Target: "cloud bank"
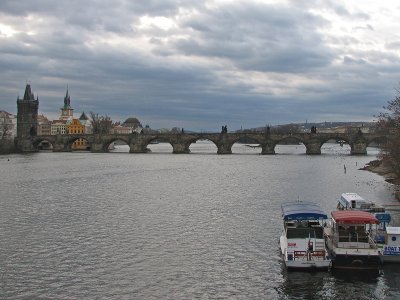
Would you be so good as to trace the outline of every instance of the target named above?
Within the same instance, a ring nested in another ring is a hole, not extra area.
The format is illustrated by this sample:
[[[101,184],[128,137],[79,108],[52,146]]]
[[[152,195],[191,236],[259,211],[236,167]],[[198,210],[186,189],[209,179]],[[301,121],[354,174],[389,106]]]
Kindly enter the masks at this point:
[[[68,85],[71,96],[71,103],[76,113],[93,111],[121,121],[132,115],[153,128],[182,126],[190,130],[218,130],[223,123],[231,129],[246,128],[294,122],[347,121],[370,121],[394,95],[400,76],[400,45],[399,26],[396,18],[400,13],[400,5],[393,1],[362,1],[352,0],[340,2],[331,0],[255,1],[190,1],[168,0],[135,1],[123,0],[54,1],[48,0],[26,1],[2,0],[0,6],[0,108],[15,113],[17,96],[23,94],[25,83],[30,81],[35,95],[39,95],[41,112],[53,118],[57,117]]]

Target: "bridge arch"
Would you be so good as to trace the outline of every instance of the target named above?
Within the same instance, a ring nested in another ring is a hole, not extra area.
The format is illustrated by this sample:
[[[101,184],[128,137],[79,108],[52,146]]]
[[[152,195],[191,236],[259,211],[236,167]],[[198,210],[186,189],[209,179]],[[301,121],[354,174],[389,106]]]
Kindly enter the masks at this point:
[[[336,136],[338,137],[330,138],[326,138],[320,139],[321,141],[321,154],[325,154],[329,155],[330,154],[349,155],[351,154],[353,150],[352,146],[353,146],[352,142],[348,136]]]
[[[261,145],[263,141],[258,137],[253,135],[249,135],[245,134],[247,135],[239,136],[231,141],[232,145],[231,146],[232,153],[237,154],[261,154],[262,149]]]
[[[115,138],[111,138],[104,141],[103,142],[102,148],[103,152],[110,152],[111,149],[112,151],[114,146],[115,147],[116,142],[123,143],[121,144],[126,144],[129,148],[127,151],[117,151],[120,152],[129,152],[130,148],[130,142],[129,138],[127,137],[113,137]]]
[[[147,152],[160,153],[172,153],[173,151],[173,145],[172,141],[168,138],[161,136],[156,136],[149,139],[144,143],[146,148]]]
[[[48,137],[38,137],[40,138],[36,138],[33,142],[34,149],[39,150],[37,151],[44,150],[54,150],[55,143],[54,139],[52,139]]]
[[[276,141],[275,140],[274,151],[277,154],[306,154],[307,150],[307,146],[305,141],[304,141],[302,137],[294,135],[288,135],[284,137]]]
[[[188,148],[191,153],[216,153],[218,149],[216,142],[212,139],[207,137],[199,137],[191,139],[190,139],[187,144]]]
[[[92,145],[91,141],[84,136],[75,136],[71,135],[73,136],[69,136],[64,146],[65,150],[69,152],[74,151],[89,151],[92,149]]]

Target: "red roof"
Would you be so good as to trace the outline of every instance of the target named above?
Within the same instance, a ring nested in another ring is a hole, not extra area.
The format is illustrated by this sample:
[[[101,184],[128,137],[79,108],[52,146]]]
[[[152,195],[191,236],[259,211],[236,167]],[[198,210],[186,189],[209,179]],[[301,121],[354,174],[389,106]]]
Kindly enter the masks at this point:
[[[355,224],[378,224],[379,222],[377,218],[373,215],[370,213],[364,211],[350,210],[345,210],[341,211],[332,211],[331,214],[336,223]]]

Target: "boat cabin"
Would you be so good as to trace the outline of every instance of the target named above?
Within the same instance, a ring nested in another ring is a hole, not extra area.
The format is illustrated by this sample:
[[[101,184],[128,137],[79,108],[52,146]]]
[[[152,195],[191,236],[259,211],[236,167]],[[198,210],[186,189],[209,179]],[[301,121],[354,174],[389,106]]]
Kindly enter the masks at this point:
[[[384,263],[389,263],[391,262],[400,263],[400,227],[393,227],[387,226],[386,228],[384,240],[384,244],[382,246],[383,255],[383,259]]]
[[[359,210],[373,212],[384,212],[385,208],[375,204],[376,203],[366,201],[366,200],[356,193],[343,193],[338,201],[337,209],[342,210]]]
[[[323,228],[320,223],[319,221],[311,220],[304,220],[300,221],[293,221],[287,222],[285,223],[286,235],[288,239],[301,238],[313,238],[322,239],[323,237]]]
[[[334,211],[331,213],[332,217],[332,226],[331,226],[334,244],[339,248],[376,248],[375,242],[371,239],[372,230],[374,230],[371,225],[380,223],[374,215],[364,211],[359,211],[345,210],[343,211]]]
[[[396,246],[399,252],[400,252],[400,227],[388,227],[390,226],[386,227],[385,242],[386,245],[391,246]]]

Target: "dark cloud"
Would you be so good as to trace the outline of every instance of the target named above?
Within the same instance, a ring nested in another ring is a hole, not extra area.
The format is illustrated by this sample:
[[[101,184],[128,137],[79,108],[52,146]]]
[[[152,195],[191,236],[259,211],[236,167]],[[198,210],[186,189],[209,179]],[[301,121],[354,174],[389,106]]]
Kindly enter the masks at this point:
[[[267,4],[249,1],[230,2],[174,1],[108,1],[102,0],[72,1],[14,1],[2,0],[0,4],[0,108],[16,113],[16,97],[22,94],[27,81],[31,82],[34,93],[40,96],[40,111],[56,117],[68,85],[72,98],[72,103],[76,113],[94,111],[121,120],[129,116],[136,116],[144,123],[153,127],[196,126],[190,129],[219,129],[221,124],[228,124],[230,128],[250,127],[308,120],[317,121],[370,120],[391,97],[399,75],[398,41],[382,38],[382,24],[376,21],[366,6],[351,7],[337,1],[305,0],[290,1],[286,4]],[[338,25],[326,16],[327,12],[343,23],[342,27],[350,30],[338,34],[331,30]],[[374,47],[379,41],[384,47]]]

